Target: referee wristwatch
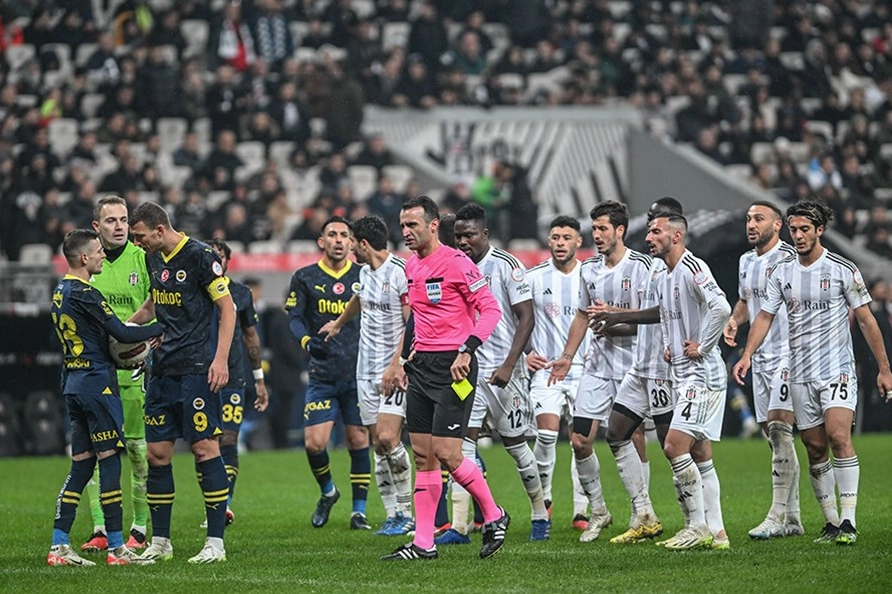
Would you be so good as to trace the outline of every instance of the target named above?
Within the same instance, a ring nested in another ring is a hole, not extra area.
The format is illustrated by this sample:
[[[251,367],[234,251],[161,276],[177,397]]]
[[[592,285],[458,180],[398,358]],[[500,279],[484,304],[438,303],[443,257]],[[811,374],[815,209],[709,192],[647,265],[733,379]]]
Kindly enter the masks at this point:
[[[478,337],[471,335],[464,343],[459,346],[457,350],[459,354],[466,353],[470,355],[473,355],[478,347],[483,343]]]

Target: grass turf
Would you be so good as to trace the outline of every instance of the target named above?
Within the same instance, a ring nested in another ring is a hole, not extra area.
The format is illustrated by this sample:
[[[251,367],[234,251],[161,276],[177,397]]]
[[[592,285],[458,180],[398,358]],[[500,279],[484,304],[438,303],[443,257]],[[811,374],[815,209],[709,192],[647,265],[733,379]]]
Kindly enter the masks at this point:
[[[751,542],[746,532],[761,521],[770,503],[769,451],[765,441],[727,441],[717,445],[715,459],[721,483],[724,518],[733,550],[670,552],[647,543],[625,546],[610,545],[609,539],[625,528],[630,508],[610,454],[603,442],[597,443],[605,495],[615,521],[595,543],[578,543],[578,533],[570,528],[569,444],[559,443],[552,535],[547,543],[529,543],[529,505],[509,457],[499,445],[483,452],[496,500],[510,511],[513,519],[504,550],[485,562],[477,558],[481,538],[475,534],[471,546],[442,547],[437,562],[382,563],[377,558],[406,541],[347,530],[350,507],[349,458],[344,450],[332,452],[332,465],[342,496],[327,527],[313,530],[309,520],[319,493],[302,451],[250,453],[242,456],[234,508],[236,520],[226,533],[227,563],[213,566],[189,566],[185,560],[201,548],[203,510],[190,455],[178,455],[174,462],[178,492],[173,514],[174,560],[150,567],[106,567],[102,555],[91,556],[99,565],[93,568],[50,568],[44,563],[51,535],[55,497],[70,464],[64,457],[0,459],[0,588],[4,592],[158,592],[183,594],[213,592],[340,592],[439,593],[460,590],[507,593],[580,592],[736,592],[783,593],[884,592],[892,588],[892,525],[888,503],[888,453],[892,446],[892,436],[866,436],[855,439],[861,467],[858,515],[859,541],[854,547],[812,544],[823,524],[804,466],[800,486],[806,536],[765,542]],[[652,499],[669,535],[682,527],[667,464],[655,444],[650,444]],[[91,531],[88,506],[83,501],[72,534],[72,544],[81,545]],[[385,516],[373,486],[369,504],[369,520],[376,528]],[[130,526],[125,504],[125,528]],[[801,462],[805,451],[798,444]]]

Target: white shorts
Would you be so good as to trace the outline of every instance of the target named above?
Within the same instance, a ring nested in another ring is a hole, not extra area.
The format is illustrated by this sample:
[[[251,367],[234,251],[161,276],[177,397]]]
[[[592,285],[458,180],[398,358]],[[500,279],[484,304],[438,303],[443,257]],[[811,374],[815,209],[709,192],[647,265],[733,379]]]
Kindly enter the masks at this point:
[[[789,361],[784,358],[776,368],[763,370],[757,368],[753,368],[753,391],[756,422],[763,423],[767,422],[768,412],[772,410],[778,410],[790,412],[794,411],[793,402],[790,394],[789,373]]]
[[[579,383],[579,379],[570,379],[569,374],[567,378],[550,386],[546,385],[550,374],[548,370],[539,370],[533,375],[530,387],[530,398],[533,408],[533,412],[536,417],[545,414],[550,414],[562,417],[572,413],[574,409],[575,398]]]
[[[488,383],[483,374],[479,374],[473,406],[468,426],[470,428],[481,428],[485,418],[489,415],[488,424],[503,437],[518,437],[526,435],[531,431],[535,432],[532,421],[532,409],[528,389],[528,379],[514,374],[505,387],[501,388]]]
[[[726,399],[727,389],[713,390],[687,382],[683,382],[675,388],[676,401],[670,428],[689,434],[696,440],[720,441]]]
[[[601,425],[606,426],[614,400],[620,386],[621,380],[603,378],[589,374],[584,374],[580,382],[575,401],[574,416],[599,421]]]
[[[357,384],[358,401],[361,421],[365,427],[376,424],[379,413],[395,415],[405,419],[406,415],[406,397],[405,392],[397,390],[387,398],[381,392],[381,380],[367,380],[359,379]]]
[[[674,408],[674,395],[671,385],[671,381],[667,379],[655,379],[645,378],[632,374],[627,374],[622,381],[617,391],[614,406],[621,405],[643,419],[649,416],[652,418],[672,412]]]
[[[858,401],[858,386],[855,374],[842,374],[831,380],[822,380],[803,383],[791,383],[790,388],[797,424],[800,430],[806,430],[824,424],[824,413],[830,408],[838,407],[845,408],[855,411]]]

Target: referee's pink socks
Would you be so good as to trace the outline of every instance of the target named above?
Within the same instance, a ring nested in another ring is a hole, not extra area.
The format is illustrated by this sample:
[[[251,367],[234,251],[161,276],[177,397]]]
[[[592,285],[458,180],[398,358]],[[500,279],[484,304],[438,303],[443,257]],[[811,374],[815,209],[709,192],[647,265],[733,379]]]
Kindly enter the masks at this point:
[[[435,517],[438,503],[443,485],[441,470],[420,471],[416,472],[414,496],[416,527],[413,543],[417,546],[426,550],[434,546]]]
[[[487,483],[481,471],[473,459],[465,458],[458,468],[451,473],[456,482],[467,490],[479,506],[483,514],[485,522],[492,522],[498,520],[502,514],[502,510],[497,506]]]

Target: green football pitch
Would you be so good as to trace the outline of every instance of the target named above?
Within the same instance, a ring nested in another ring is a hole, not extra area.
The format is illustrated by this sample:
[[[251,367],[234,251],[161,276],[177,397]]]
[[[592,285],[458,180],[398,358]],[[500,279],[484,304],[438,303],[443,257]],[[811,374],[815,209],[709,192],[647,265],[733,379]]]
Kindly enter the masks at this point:
[[[769,451],[765,441],[728,441],[717,444],[715,460],[721,482],[724,517],[733,548],[729,551],[668,552],[649,543],[625,546],[610,545],[609,538],[621,532],[629,518],[629,505],[610,454],[603,442],[597,443],[605,495],[615,521],[595,543],[582,544],[570,526],[572,511],[569,475],[569,444],[559,444],[552,535],[547,543],[530,543],[529,504],[508,456],[500,445],[483,452],[495,497],[514,517],[504,550],[486,562],[478,559],[479,534],[471,546],[441,547],[438,561],[383,563],[377,559],[405,540],[348,531],[349,502],[348,457],[344,449],[331,453],[336,481],[343,494],[327,527],[314,530],[309,522],[319,491],[309,472],[303,451],[244,453],[234,506],[236,520],[226,533],[227,563],[211,566],[191,566],[185,562],[203,544],[203,510],[190,455],[178,455],[174,461],[177,491],[173,515],[174,560],[149,567],[107,567],[99,554],[95,568],[49,567],[44,563],[51,536],[55,497],[69,466],[65,457],[0,459],[0,590],[7,593],[117,592],[178,594],[216,592],[382,592],[395,593],[494,592],[543,594],[547,592],[710,593],[744,592],[813,593],[888,592],[892,587],[892,517],[890,505],[892,435],[857,437],[855,443],[861,463],[857,546],[813,545],[823,523],[805,471],[800,482],[806,536],[763,542],[751,542],[746,532],[761,521],[770,503]],[[656,445],[650,444],[652,499],[668,533],[678,530],[683,522],[674,497],[669,467]],[[84,542],[91,530],[88,507],[83,501],[72,534],[72,544]],[[374,488],[369,501],[369,520],[377,527],[384,515]],[[129,528],[129,515],[125,507],[125,526]]]

